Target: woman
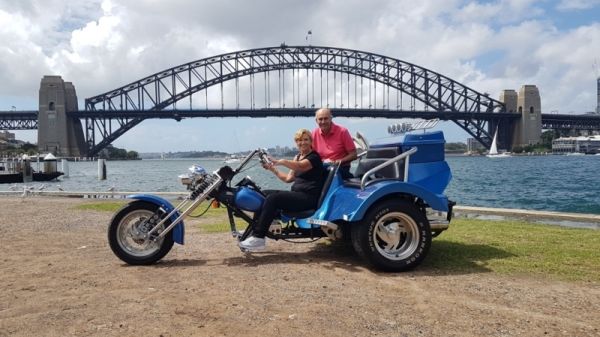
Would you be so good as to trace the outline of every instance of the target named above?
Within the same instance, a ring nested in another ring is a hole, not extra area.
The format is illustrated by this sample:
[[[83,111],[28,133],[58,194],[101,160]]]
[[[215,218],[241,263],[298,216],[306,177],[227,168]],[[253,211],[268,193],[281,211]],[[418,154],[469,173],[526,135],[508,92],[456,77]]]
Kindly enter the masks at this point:
[[[316,208],[323,185],[323,163],[317,152],[313,151],[311,131],[305,129],[300,129],[294,134],[294,139],[299,152],[292,160],[283,159],[273,160],[271,165],[264,167],[272,172],[281,180],[287,183],[294,182],[290,191],[272,190],[264,192],[267,196],[264,203],[252,236],[239,243],[240,248],[249,251],[259,251],[265,249],[265,236],[274,218],[278,211],[301,211]],[[283,166],[290,169],[288,173],[280,172],[276,166]]]

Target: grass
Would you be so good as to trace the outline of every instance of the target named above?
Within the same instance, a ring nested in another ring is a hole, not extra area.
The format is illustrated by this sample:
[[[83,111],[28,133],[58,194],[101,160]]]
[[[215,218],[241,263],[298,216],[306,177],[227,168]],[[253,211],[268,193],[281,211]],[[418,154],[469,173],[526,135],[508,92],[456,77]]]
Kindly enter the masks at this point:
[[[97,202],[81,204],[75,206],[75,209],[83,210],[104,211],[115,212],[121,208],[127,201],[107,201],[105,202]]]
[[[202,222],[200,226],[200,231],[203,233],[221,233],[230,231],[230,226],[227,218],[226,207],[212,208],[211,206],[207,211],[208,203],[203,202],[191,214],[192,217],[201,215],[206,209],[206,213],[201,216]],[[116,212],[124,205],[130,201],[104,201],[102,202],[93,202],[82,204],[75,206],[75,209],[84,210]],[[244,224],[243,221],[236,221],[236,224]]]
[[[600,231],[588,229],[580,229],[530,223],[522,221],[492,221],[465,219],[455,219],[448,230],[432,241],[432,247],[424,265],[432,268],[451,273],[458,272],[491,271],[499,274],[512,275],[532,274],[571,281],[600,281]]]
[[[438,273],[463,273],[490,272],[506,275],[532,275],[568,281],[600,282],[600,230],[580,229],[530,223],[516,220],[493,221],[455,218],[449,229],[433,240],[431,249],[420,270],[434,270]],[[225,207],[209,209],[200,219],[200,229],[202,233],[213,233],[226,232],[230,230]],[[122,206],[124,202],[107,201],[90,203],[79,205],[76,209],[114,212]],[[206,208],[208,204],[201,204],[191,215],[200,215]]]

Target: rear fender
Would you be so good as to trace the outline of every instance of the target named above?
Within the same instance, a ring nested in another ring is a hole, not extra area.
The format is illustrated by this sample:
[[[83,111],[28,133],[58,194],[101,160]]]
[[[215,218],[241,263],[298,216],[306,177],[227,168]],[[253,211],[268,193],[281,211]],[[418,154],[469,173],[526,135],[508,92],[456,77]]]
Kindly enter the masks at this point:
[[[158,196],[146,194],[136,194],[134,195],[129,195],[125,198],[130,199],[145,201],[156,205],[164,209],[166,213],[170,213],[174,208],[174,207],[170,202],[165,199]],[[173,241],[179,244],[184,245],[184,224],[182,220],[178,225],[175,226],[172,230]],[[180,216],[179,212],[177,212],[171,216],[170,220],[174,221]]]
[[[327,200],[328,204],[326,208],[328,210],[327,214],[322,214],[322,219],[330,221],[340,220],[351,221],[358,221],[362,219],[369,208],[379,200],[393,194],[404,194],[413,196],[421,199],[433,209],[444,212],[448,212],[448,199],[442,194],[436,194],[420,186],[415,184],[390,180],[382,180],[382,181],[370,184],[363,190],[353,187],[340,186],[331,197]]]

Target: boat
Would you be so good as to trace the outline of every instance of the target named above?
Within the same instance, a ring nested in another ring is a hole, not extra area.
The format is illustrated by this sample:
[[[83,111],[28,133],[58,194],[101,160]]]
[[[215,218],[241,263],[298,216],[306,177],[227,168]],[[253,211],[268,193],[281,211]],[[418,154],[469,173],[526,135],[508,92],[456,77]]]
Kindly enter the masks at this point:
[[[51,181],[56,179],[64,173],[62,172],[45,173],[41,172],[32,172],[32,181],[40,182]],[[0,173],[0,184],[7,183],[21,183],[25,182],[23,178],[23,173]]]
[[[486,157],[491,158],[501,158],[512,157],[509,153],[505,152],[501,153],[498,152],[497,145],[498,128],[496,128],[491,147],[490,148],[489,152],[486,156]]]
[[[55,180],[65,173],[56,170],[56,157],[49,155],[45,157],[44,163],[45,167],[44,173],[36,171],[31,168],[30,158],[26,155],[19,159],[13,159],[0,161],[0,184],[5,183],[21,183],[34,181],[38,182]]]
[[[224,163],[228,164],[237,163],[241,161],[241,160],[242,159],[235,155],[231,155],[231,156],[225,159],[224,162]]]

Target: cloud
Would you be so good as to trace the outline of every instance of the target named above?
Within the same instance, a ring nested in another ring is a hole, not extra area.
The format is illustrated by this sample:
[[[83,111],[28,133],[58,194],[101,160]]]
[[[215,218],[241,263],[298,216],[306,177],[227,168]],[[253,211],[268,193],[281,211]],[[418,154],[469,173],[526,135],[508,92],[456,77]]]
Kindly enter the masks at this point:
[[[544,109],[581,113],[595,108],[595,80],[591,67],[594,58],[600,57],[599,23],[576,23],[577,11],[597,7],[598,1],[563,1],[556,5],[530,0],[471,1],[457,0],[430,0],[417,2],[405,0],[351,1],[334,0],[282,1],[150,1],[97,0],[93,1],[42,0],[0,1],[0,107],[18,104],[19,108],[36,109],[39,80],[45,74],[57,74],[74,83],[80,100],[111,90],[168,68],[202,58],[243,49],[269,46],[305,44],[306,31],[312,30],[312,45],[335,46],[372,52],[414,63],[446,75],[482,92],[488,92],[496,98],[502,89],[517,89],[524,84],[536,84],[542,92],[542,105]],[[247,130],[237,134],[241,144],[276,143],[299,127],[300,119],[287,123],[277,119],[230,120],[198,120],[175,123],[145,122],[128,132],[116,142],[143,151],[159,148],[175,150],[188,140],[207,145],[218,136],[212,129]],[[359,119],[357,123],[374,134],[390,122]],[[556,11],[569,11],[570,29],[560,28],[553,16]],[[220,106],[219,90],[213,89],[206,98],[211,106]],[[226,137],[218,146],[235,149],[233,137]],[[242,97],[249,96],[249,86],[245,83],[239,92]],[[141,146],[137,140],[141,137],[149,137]],[[305,127],[312,127],[312,120],[307,118]],[[276,126],[277,132],[269,132],[269,126]],[[203,100],[194,104],[205,106]]]
[[[556,5],[557,10],[561,11],[565,11],[582,10],[589,9],[594,7],[600,5],[600,0],[561,0],[557,6]]]

